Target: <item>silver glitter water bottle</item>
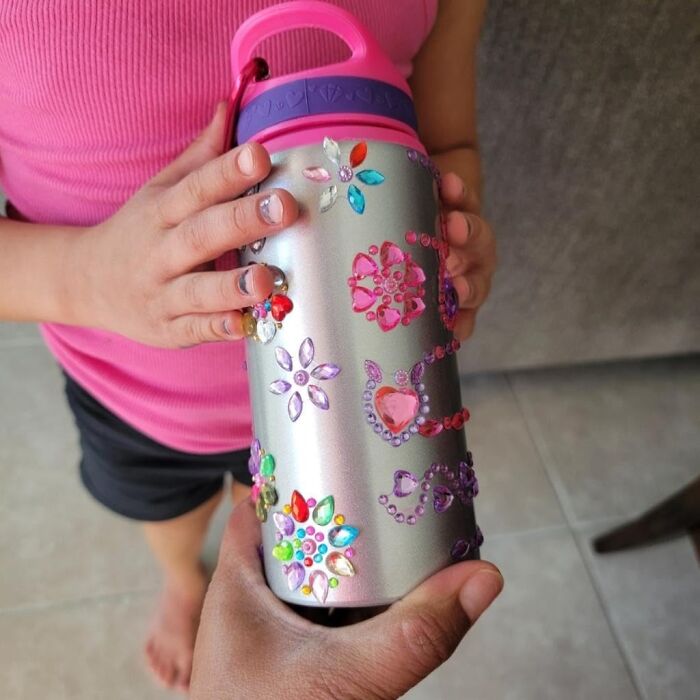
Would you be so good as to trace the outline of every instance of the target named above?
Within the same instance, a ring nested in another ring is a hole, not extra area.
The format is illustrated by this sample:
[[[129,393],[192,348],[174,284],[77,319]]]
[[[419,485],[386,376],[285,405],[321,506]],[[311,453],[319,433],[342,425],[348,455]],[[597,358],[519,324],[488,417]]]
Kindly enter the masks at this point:
[[[253,16],[240,27],[231,46],[234,76],[246,75],[259,42],[287,29],[314,27],[334,32],[346,42],[353,55],[345,62],[295,74],[275,77],[238,86],[234,129],[236,143],[256,140],[270,151],[274,169],[262,188],[285,187],[299,200],[299,221],[279,235],[258,241],[241,251],[242,264],[267,263],[275,273],[275,289],[270,298],[244,313],[255,437],[249,459],[257,514],[262,523],[265,568],[270,587],[283,601],[310,606],[373,606],[397,600],[431,574],[457,560],[477,557],[482,538],[474,520],[473,503],[478,487],[463,428],[469,415],[461,402],[456,354],[459,344],[453,335],[458,300],[445,266],[447,252],[438,205],[439,175],[420,142],[410,88],[367,31],[351,14],[325,2],[285,2]]]

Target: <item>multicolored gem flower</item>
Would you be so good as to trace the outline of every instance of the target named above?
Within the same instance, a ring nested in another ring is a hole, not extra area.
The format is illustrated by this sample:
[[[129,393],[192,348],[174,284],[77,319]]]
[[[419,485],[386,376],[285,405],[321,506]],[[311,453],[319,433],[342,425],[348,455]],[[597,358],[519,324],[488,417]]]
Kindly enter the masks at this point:
[[[384,175],[375,169],[364,169],[355,173],[354,169],[363,163],[367,155],[368,148],[366,142],[362,141],[357,143],[352,149],[349,156],[349,164],[340,165],[341,152],[339,144],[330,137],[325,137],[323,143],[323,149],[327,158],[337,169],[337,177],[341,183],[350,183],[354,176],[363,184],[371,186],[382,184],[385,179]],[[363,214],[365,210],[365,197],[361,190],[354,184],[348,184],[347,200],[352,210],[359,214]],[[336,203],[338,196],[338,186],[333,183],[321,192],[319,203],[319,208],[322,213],[327,211]],[[324,183],[332,180],[332,176],[328,169],[321,166],[313,166],[302,170],[304,177],[318,183]]]
[[[292,300],[287,296],[288,290],[288,284],[284,272],[278,267],[271,265],[266,265],[273,275],[273,291],[269,297],[263,301],[257,303],[244,312],[242,318],[242,328],[245,336],[265,344],[269,343],[275,336],[277,332],[282,326],[282,320],[295,308]]]
[[[290,592],[300,589],[302,594],[307,596],[313,594],[319,603],[324,604],[330,589],[338,587],[341,577],[353,577],[356,573],[356,568],[352,561],[355,551],[351,546],[360,533],[359,528],[346,524],[343,514],[335,514],[335,499],[331,494],[317,502],[314,498],[305,499],[296,489],[292,494],[290,502],[284,505],[281,511],[273,513],[277,541],[271,554],[282,563]],[[302,525],[309,521],[310,515],[314,525]]]
[[[293,360],[289,352],[284,347],[276,347],[275,354],[278,365],[284,370],[292,373],[292,379],[295,385],[300,388],[307,386],[308,396],[312,404],[322,410],[329,410],[329,399],[325,391],[315,384],[308,384],[311,378],[323,381],[335,378],[342,369],[333,363],[325,363],[317,365],[311,372],[306,371],[314,359],[315,351],[312,339],[308,336],[300,345],[298,356],[301,368],[294,372]],[[288,415],[293,423],[301,416],[303,408],[303,400],[299,390],[295,390],[290,397],[288,404]],[[278,395],[283,395],[292,389],[292,383],[284,379],[277,379],[269,385],[269,392]]]
[[[278,496],[275,486],[275,478],[274,473],[276,465],[274,457],[262,448],[259,440],[255,438],[251,445],[251,452],[248,464],[249,471],[253,479],[253,485],[251,491],[251,499],[255,505],[256,515],[261,522],[266,522],[269,508],[278,502]]]
[[[400,323],[407,325],[423,313],[425,306],[423,299],[425,295],[424,283],[427,278],[422,268],[413,261],[411,254],[403,251],[394,242],[386,241],[379,248],[375,245],[369,246],[368,253],[358,253],[353,260],[352,275],[348,280],[351,293],[353,311],[358,313],[365,312],[368,321],[376,321],[382,331],[390,331]],[[373,286],[365,286],[358,283],[365,279],[370,280]],[[373,310],[374,305],[379,299],[381,303]]]

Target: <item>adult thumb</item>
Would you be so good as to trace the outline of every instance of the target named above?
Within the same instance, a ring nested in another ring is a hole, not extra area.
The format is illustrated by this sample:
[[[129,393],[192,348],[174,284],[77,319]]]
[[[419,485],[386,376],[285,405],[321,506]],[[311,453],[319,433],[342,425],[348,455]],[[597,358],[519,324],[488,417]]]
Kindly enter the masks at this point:
[[[179,156],[157,174],[152,180],[153,184],[165,186],[174,184],[180,180],[186,175],[218,156],[223,152],[224,135],[226,131],[227,103],[223,101],[218,103],[211,120],[205,128]]]
[[[355,680],[363,685],[358,696],[366,698],[397,698],[419,682],[449,658],[470,628],[501,592],[504,580],[496,567],[485,561],[473,561],[457,564],[439,572],[421,584],[403,599],[375,618],[343,629],[344,634],[351,638],[339,642],[351,645],[353,658],[363,670]]]

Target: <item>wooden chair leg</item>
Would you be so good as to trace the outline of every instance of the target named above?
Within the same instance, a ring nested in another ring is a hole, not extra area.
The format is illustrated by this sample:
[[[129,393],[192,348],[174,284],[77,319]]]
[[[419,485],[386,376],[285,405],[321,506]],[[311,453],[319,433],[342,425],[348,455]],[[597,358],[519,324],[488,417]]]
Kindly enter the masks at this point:
[[[634,520],[596,538],[593,543],[594,550],[600,554],[649,544],[655,541],[681,535],[685,531],[700,528],[700,477],[680,491]]]

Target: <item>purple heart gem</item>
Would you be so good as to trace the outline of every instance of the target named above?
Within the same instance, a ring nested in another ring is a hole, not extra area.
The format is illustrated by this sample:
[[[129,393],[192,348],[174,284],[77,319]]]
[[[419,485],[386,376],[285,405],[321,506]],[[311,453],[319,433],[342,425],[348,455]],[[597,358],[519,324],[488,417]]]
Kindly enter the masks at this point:
[[[414,492],[418,485],[418,478],[412,473],[405,470],[397,470],[394,474],[394,483],[393,492],[396,497],[405,497]]]
[[[454,499],[454,496],[448,487],[440,485],[434,487],[433,491],[434,497],[433,503],[435,511],[438,513],[443,513],[450,507]]]

